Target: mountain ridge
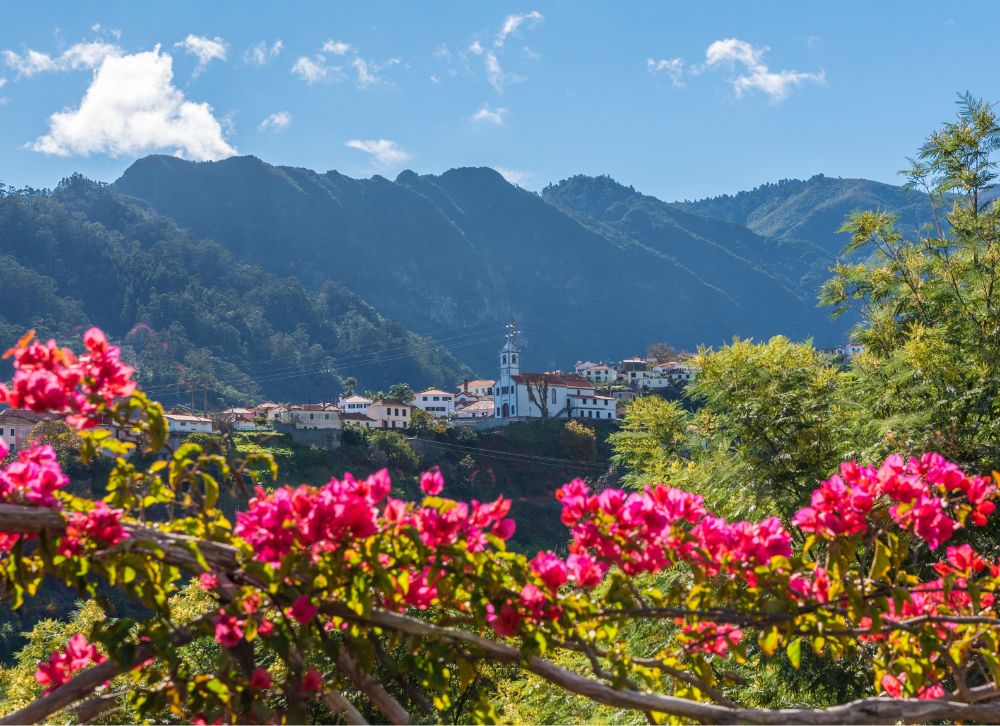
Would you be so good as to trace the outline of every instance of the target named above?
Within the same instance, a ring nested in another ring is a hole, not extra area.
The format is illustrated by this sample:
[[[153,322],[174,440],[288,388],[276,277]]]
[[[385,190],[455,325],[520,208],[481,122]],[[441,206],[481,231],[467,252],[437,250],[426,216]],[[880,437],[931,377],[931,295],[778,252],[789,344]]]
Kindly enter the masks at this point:
[[[738,225],[708,220],[649,197],[626,223],[613,226],[511,184],[489,167],[461,167],[436,175],[404,170],[393,181],[380,177],[353,179],[334,171],[318,172],[296,167],[275,167],[255,158],[196,163],[165,157],[148,157],[133,164],[113,186],[122,193],[142,199],[197,236],[217,241],[243,260],[283,274],[295,274],[311,287],[331,278],[359,292],[379,310],[420,333],[445,325],[463,325],[515,318],[522,324],[528,360],[536,368],[558,367],[576,355],[615,356],[666,338],[686,347],[723,342],[735,335],[763,337],[781,332],[800,338],[815,336],[831,343],[845,333],[846,323],[832,323],[797,278],[798,271],[769,267],[745,252],[754,247],[776,246],[802,255],[819,253],[804,242],[773,241]],[[470,350],[469,362],[483,373],[495,367],[495,349]]]

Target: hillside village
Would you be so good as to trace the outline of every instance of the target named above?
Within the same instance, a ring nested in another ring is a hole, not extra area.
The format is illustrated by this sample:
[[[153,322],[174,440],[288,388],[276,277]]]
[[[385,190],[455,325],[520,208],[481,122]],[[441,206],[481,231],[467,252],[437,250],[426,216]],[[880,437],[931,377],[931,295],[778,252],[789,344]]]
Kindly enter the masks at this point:
[[[394,387],[407,395],[359,394],[349,385],[336,402],[302,403],[265,402],[251,407],[233,407],[215,411],[196,411],[181,407],[167,409],[168,441],[175,446],[192,434],[272,431],[287,435],[295,444],[333,450],[341,446],[346,428],[413,430],[416,418],[429,417],[448,427],[466,426],[481,430],[501,427],[517,422],[546,419],[577,419],[616,424],[624,404],[644,395],[679,395],[698,374],[690,353],[676,353],[665,362],[654,356],[634,356],[614,362],[578,360],[571,370],[521,372],[522,355],[515,324],[507,325],[506,340],[498,355],[498,378],[464,379],[451,390],[432,388],[414,392],[406,383]],[[14,452],[24,447],[36,425],[50,416],[29,411],[0,409],[0,436]],[[837,359],[851,360],[863,351],[859,344],[851,342],[822,351]],[[111,427],[116,438],[128,438],[127,432]]]

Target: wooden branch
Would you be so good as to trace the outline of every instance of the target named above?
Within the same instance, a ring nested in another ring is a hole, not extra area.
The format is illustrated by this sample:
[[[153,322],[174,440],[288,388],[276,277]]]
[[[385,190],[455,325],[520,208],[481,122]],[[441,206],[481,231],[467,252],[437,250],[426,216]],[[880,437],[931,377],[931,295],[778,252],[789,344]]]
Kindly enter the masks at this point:
[[[365,616],[359,615],[340,603],[328,603],[323,606],[324,612],[344,619],[419,636],[438,638],[474,647],[499,662],[518,664],[547,681],[566,690],[612,707],[669,714],[687,719],[713,723],[796,724],[839,724],[843,723],[878,724],[891,722],[962,721],[1000,722],[1000,702],[970,703],[940,699],[935,700],[868,698],[825,709],[759,709],[735,708],[627,689],[615,689],[602,682],[587,678],[536,656],[525,660],[518,649],[480,636],[467,631],[445,628],[395,612],[377,609]]]
[[[22,724],[39,723],[45,720],[52,714],[86,697],[112,678],[143,663],[154,655],[147,647],[136,648],[131,661],[119,663],[111,659],[82,671],[66,683],[21,709],[6,715],[0,719],[0,726],[7,724]],[[199,636],[197,625],[214,617],[214,613],[200,617],[190,623],[187,627],[176,630],[172,639],[173,644],[178,647],[190,643]]]
[[[26,724],[39,723],[45,720],[52,714],[71,704],[84,698],[120,672],[118,664],[111,660],[107,660],[80,673],[68,682],[21,709],[0,718],[0,725],[9,724]]]
[[[198,564],[198,558],[192,553],[192,547],[197,547],[208,564],[217,569],[228,571],[236,570],[238,566],[235,548],[224,544],[196,538],[151,527],[125,523],[124,527],[130,536],[116,547],[123,548],[152,545],[164,551],[163,560],[196,571],[204,569]],[[58,533],[65,531],[66,523],[63,514],[57,509],[8,504],[0,504],[0,532],[11,533],[37,534],[43,531]]]
[[[324,692],[323,699],[326,704],[331,710],[344,716],[347,724],[352,725],[367,726],[368,722],[356,708],[339,691],[331,689]]]
[[[359,690],[363,692],[379,710],[390,724],[398,725],[411,723],[411,716],[392,695],[388,693],[378,681],[370,677],[361,667],[355,658],[347,650],[341,649],[337,658],[337,666]]]
[[[102,714],[119,706],[120,699],[127,693],[127,690],[121,690],[94,696],[86,700],[77,707],[73,713],[72,721],[83,724],[89,723]]]

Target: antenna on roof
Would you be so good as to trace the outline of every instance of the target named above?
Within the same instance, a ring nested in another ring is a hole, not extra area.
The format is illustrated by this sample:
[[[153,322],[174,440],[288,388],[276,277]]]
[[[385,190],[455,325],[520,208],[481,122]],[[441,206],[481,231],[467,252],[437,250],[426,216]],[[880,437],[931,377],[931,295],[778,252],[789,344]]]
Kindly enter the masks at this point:
[[[512,345],[516,345],[517,341],[518,334],[518,330],[516,322],[512,321],[506,325],[506,336],[507,340],[511,342]]]

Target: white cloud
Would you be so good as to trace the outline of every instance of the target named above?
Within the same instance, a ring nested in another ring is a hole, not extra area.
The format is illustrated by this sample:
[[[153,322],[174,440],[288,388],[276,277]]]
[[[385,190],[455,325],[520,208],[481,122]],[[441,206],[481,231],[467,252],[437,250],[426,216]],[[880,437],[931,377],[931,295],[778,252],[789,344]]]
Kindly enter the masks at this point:
[[[489,82],[498,93],[502,93],[504,86],[522,81],[522,77],[516,74],[505,72],[500,65],[497,55],[492,51],[486,51],[485,66],[487,77]]]
[[[350,51],[352,47],[350,44],[342,41],[327,40],[322,47],[322,51],[332,53],[336,55],[344,55]]]
[[[311,59],[305,56],[299,57],[291,68],[291,72],[298,76],[308,84],[312,85],[329,80],[340,80],[342,76],[342,69],[338,66],[330,66],[325,64],[326,60],[324,56],[318,54]]]
[[[293,120],[292,114],[288,112],[283,111],[270,114],[259,123],[258,130],[262,131],[269,130],[277,132],[283,131],[291,125]]]
[[[180,157],[201,160],[219,159],[237,153],[224,139],[221,123],[214,117],[210,105],[186,100],[183,93],[173,85],[172,58],[157,46],[152,51],[120,56],[109,55],[102,60],[78,108],[54,113],[49,117],[50,131],[29,145],[34,151],[61,156],[103,153],[115,156],[127,155],[132,156],[166,149]]]
[[[498,166],[494,169],[499,173],[510,183],[519,186],[523,186],[526,181],[534,175],[530,173],[522,171],[515,170],[500,166]]]
[[[366,89],[373,85],[384,82],[380,74],[384,68],[399,64],[400,60],[397,58],[391,58],[384,63],[378,64],[364,59],[359,56],[353,59],[351,63],[357,74],[357,85],[359,89]]]
[[[433,57],[444,60],[450,62],[452,58],[452,53],[447,44],[443,43],[432,53]]]
[[[19,54],[11,50],[4,50],[1,55],[6,66],[17,72],[19,77],[29,77],[39,73],[96,68],[106,57],[119,56],[123,53],[117,46],[102,42],[76,43],[56,58],[44,53],[29,49]]]
[[[432,83],[439,84],[440,82],[440,78],[435,74],[431,74],[429,77]]]
[[[269,46],[265,41],[261,40],[251,48],[244,52],[243,59],[245,63],[261,66],[267,65],[270,60],[277,57],[283,49],[284,45],[282,39],[277,39]]]
[[[527,27],[533,27],[543,20],[542,14],[536,10],[525,14],[513,14],[506,17],[497,36],[495,47],[502,47],[507,37],[517,32],[519,28],[522,24],[527,24]]]
[[[200,74],[208,64],[215,60],[224,61],[227,56],[227,47],[222,37],[211,38],[190,34],[183,40],[175,43],[175,47],[183,48],[185,52],[197,58],[198,66],[195,71],[195,75]]]
[[[474,41],[468,48],[468,51],[476,55],[481,55],[484,51],[483,47],[478,40]]]
[[[646,62],[648,70],[652,73],[665,72],[669,77],[673,86],[677,88],[684,88],[683,76],[685,64],[684,60],[679,58],[655,60],[649,57]]]
[[[763,61],[763,56],[769,50],[766,46],[756,47],[745,41],[733,38],[713,42],[706,51],[706,65],[710,67],[743,65],[747,72],[732,79],[733,88],[738,99],[747,91],[757,89],[770,96],[772,102],[779,102],[785,99],[794,88],[806,82],[825,84],[825,74],[822,70],[816,73],[801,72],[793,70],[771,71]]]
[[[344,144],[349,148],[359,150],[371,155],[375,164],[380,167],[391,167],[402,163],[410,159],[410,154],[397,145],[395,141],[384,139],[368,140],[351,139]]]
[[[499,107],[491,109],[489,104],[484,104],[478,111],[471,116],[471,120],[475,122],[482,122],[491,123],[497,125],[502,125],[505,121],[508,110],[506,107]]]

